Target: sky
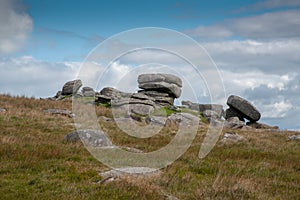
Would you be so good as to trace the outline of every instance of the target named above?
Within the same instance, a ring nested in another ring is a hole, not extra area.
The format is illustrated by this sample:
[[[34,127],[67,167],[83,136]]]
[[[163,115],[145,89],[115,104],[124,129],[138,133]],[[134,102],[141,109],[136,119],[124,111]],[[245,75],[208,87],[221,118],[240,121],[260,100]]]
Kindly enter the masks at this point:
[[[176,1],[166,0],[162,1],[130,0],[126,1],[68,0],[0,0],[0,93],[6,94],[32,96],[36,98],[54,96],[66,81],[78,78],[84,64],[89,65],[89,70],[85,76],[90,78],[83,84],[89,84],[90,80],[95,80],[105,73],[105,79],[95,89],[100,90],[102,86],[114,86],[120,89],[137,89],[136,75],[146,72],[155,72],[159,66],[160,70],[177,74],[184,79],[183,94],[177,102],[188,99],[202,103],[208,103],[211,95],[208,84],[212,80],[204,80],[194,75],[193,69],[181,60],[167,52],[143,50],[135,53],[131,53],[113,61],[107,72],[99,59],[89,59],[96,49],[111,38],[114,38],[128,30],[146,27],[156,27],[181,33],[199,43],[205,49],[200,53],[204,56],[202,66],[206,65],[210,58],[216,66],[224,87],[225,97],[234,94],[244,97],[254,104],[262,113],[262,122],[272,125],[277,125],[284,129],[300,129],[300,0],[213,0],[209,1],[199,0]],[[176,50],[188,54],[192,60],[198,56],[187,43],[176,43]],[[114,46],[120,49],[130,47],[128,41],[117,38],[119,43]],[[226,105],[226,98],[217,96],[213,103],[220,103]],[[190,88],[198,88],[193,90],[197,98],[191,98]],[[107,51],[111,53],[112,45]],[[167,65],[175,66],[168,69]],[[137,42],[142,37],[137,36]],[[205,51],[209,56],[205,56]]]

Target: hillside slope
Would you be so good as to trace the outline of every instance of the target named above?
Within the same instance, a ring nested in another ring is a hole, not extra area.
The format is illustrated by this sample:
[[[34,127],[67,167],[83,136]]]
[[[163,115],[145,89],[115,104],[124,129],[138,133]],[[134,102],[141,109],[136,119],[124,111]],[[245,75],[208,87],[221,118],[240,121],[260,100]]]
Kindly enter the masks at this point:
[[[234,132],[246,138],[238,143],[228,144],[218,143],[213,149],[208,156],[201,161],[198,157],[199,148],[206,132],[207,126],[200,127],[193,143],[187,152],[170,166],[161,170],[160,174],[145,178],[133,176],[128,176],[111,181],[102,181],[100,173],[110,169],[98,161],[84,148],[81,142],[64,142],[65,135],[75,130],[73,119],[62,115],[50,115],[42,111],[51,108],[72,110],[72,103],[68,101],[58,101],[40,100],[29,98],[0,95],[0,108],[4,108],[6,112],[0,112],[0,199],[163,199],[172,196],[181,199],[294,199],[300,199],[300,140],[288,140],[288,136],[300,133],[288,131],[273,131],[235,130]],[[162,133],[147,139],[136,139],[124,134],[117,129],[114,121],[109,120],[102,123],[114,142],[124,146],[133,147],[148,152],[166,145],[175,134],[172,125],[163,129]],[[109,108],[97,106],[97,115],[111,117],[111,113]],[[233,130],[223,130],[222,138],[225,133]]]

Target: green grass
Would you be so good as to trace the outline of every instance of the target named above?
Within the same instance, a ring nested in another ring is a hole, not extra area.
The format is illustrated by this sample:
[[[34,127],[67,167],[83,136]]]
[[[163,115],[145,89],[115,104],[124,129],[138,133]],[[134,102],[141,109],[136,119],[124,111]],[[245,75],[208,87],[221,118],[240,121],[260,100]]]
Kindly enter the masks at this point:
[[[206,128],[199,128],[197,135],[193,143],[186,153],[171,165],[162,170],[160,175],[148,178],[128,177],[102,184],[98,182],[103,178],[98,174],[109,169],[92,157],[80,142],[74,143],[63,143],[64,136],[74,130],[72,119],[64,116],[44,114],[43,110],[48,108],[71,109],[72,105],[70,101],[58,101],[36,100],[32,98],[3,96],[0,99],[0,107],[7,109],[7,113],[0,113],[0,199],[164,199],[166,194],[171,194],[180,199],[291,199],[300,200],[300,141],[288,141],[286,137],[295,133],[286,131],[277,133],[271,132],[237,131],[237,133],[244,136],[246,140],[237,144],[229,145],[217,144],[205,159],[201,160],[197,157],[200,146],[206,133]],[[119,145],[133,147],[150,152],[165,146],[174,136],[178,127],[172,124],[162,129],[160,133],[151,138],[143,139],[131,137],[124,133],[117,127],[115,122],[105,121],[101,124],[114,142]],[[110,109],[99,105],[96,110],[97,115],[112,117]],[[169,116],[173,111],[167,110],[166,112]]]

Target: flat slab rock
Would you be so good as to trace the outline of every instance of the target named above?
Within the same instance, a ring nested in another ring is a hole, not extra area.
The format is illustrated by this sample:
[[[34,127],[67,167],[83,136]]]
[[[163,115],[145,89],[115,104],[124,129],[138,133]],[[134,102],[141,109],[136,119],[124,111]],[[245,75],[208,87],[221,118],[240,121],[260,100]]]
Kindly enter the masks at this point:
[[[176,98],[180,97],[181,93],[181,88],[179,86],[172,83],[162,82],[163,81],[159,82],[153,82],[139,83],[138,87],[142,89],[149,90],[159,91],[167,93],[171,95],[171,96],[175,96]]]
[[[246,100],[241,97],[235,95],[232,95],[228,98],[227,102],[228,106],[232,107],[237,110],[244,115],[245,118],[251,121],[253,121],[255,122],[259,120],[261,116],[260,112],[258,111],[256,107],[253,106],[250,102]]]
[[[171,83],[177,85],[178,87],[182,87],[182,80],[178,77],[174,75],[170,74],[165,74],[160,73],[156,74],[142,74],[138,76],[138,82],[139,84],[153,82],[162,82]]]
[[[99,130],[76,130],[78,131],[74,131],[66,135],[64,139],[65,142],[76,142],[80,140],[80,139],[84,141],[86,144],[91,145],[95,147],[114,147],[111,141],[107,135],[103,132]]]
[[[71,118],[73,118],[75,116],[74,113],[73,113],[69,110],[53,109],[48,109],[43,111],[45,112],[43,113],[53,114],[57,114],[67,116]]]
[[[238,143],[238,142],[246,140],[245,137],[242,136],[234,132],[229,132],[225,133],[223,138],[220,142],[224,144],[229,144]]]
[[[107,180],[109,178],[120,178],[131,175],[140,176],[147,176],[156,175],[161,173],[161,171],[157,169],[145,167],[123,167],[125,168],[120,168],[114,169],[104,172],[100,173],[100,174],[103,178],[103,180]]]

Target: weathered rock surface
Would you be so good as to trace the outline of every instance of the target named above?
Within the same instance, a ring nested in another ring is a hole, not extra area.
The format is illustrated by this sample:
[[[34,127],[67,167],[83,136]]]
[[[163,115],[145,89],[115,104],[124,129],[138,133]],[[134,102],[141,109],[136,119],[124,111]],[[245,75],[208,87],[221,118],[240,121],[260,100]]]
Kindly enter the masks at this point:
[[[123,92],[111,87],[104,87],[100,92],[100,94],[96,95],[96,102],[101,103],[111,103],[111,100],[120,100],[120,102],[122,98],[130,98],[132,94],[131,93],[127,93]]]
[[[178,98],[181,94],[182,80],[178,77],[174,75],[168,74],[142,74],[138,76],[138,87],[142,89],[144,89],[137,92],[142,93],[148,96],[154,97],[157,104],[162,106],[173,105],[174,101],[174,98]]]
[[[223,138],[220,142],[224,144],[231,144],[238,143],[238,142],[246,140],[245,137],[242,136],[234,132],[229,132],[225,133]]]
[[[161,74],[157,73],[159,74],[142,74],[138,76],[138,82],[139,84],[153,82],[164,82],[174,84],[178,86],[178,87],[182,87],[182,80],[178,77],[174,75],[168,74]]]
[[[7,110],[3,108],[0,108],[0,113],[5,113]]]
[[[216,112],[212,110],[206,110],[203,112],[203,116],[207,119],[209,120],[207,121],[211,121],[211,119],[216,119],[220,118],[220,115]]]
[[[158,105],[165,106],[170,106],[174,104],[174,97],[171,96],[167,93],[160,92],[156,91],[142,90],[138,91],[139,94],[143,94],[149,96],[147,97],[152,97],[154,102]]]
[[[64,86],[63,86],[61,95],[69,95],[76,94],[78,90],[79,90],[82,85],[82,81],[80,80],[72,80],[74,81],[70,81],[64,84]]]
[[[245,121],[244,119],[244,115],[234,108],[230,107],[231,108],[226,109],[225,114],[225,118],[226,120],[233,117],[238,117],[240,121]]]
[[[65,136],[64,141],[69,142],[76,142],[80,140],[80,138],[87,144],[96,147],[113,147],[113,145],[111,141],[105,133],[101,131],[97,130],[79,130],[70,133]]]
[[[45,112],[43,113],[53,114],[57,114],[67,116],[71,118],[75,117],[74,116],[74,113],[73,113],[69,110],[53,109],[48,109],[43,111]]]
[[[199,124],[200,120],[199,118],[191,114],[187,113],[176,113],[171,115],[168,117],[168,121],[169,120],[176,123],[183,125],[192,125]]]
[[[91,97],[95,96],[95,92],[93,88],[89,87],[83,87],[82,90],[82,95],[85,97]]]
[[[218,104],[204,104],[194,103],[190,101],[183,101],[181,102],[183,106],[187,106],[189,109],[197,111],[202,112],[204,113],[206,110],[210,110],[215,112],[216,113],[217,113],[218,118],[220,118],[222,117],[224,112],[223,107],[222,105]]]
[[[240,121],[238,117],[232,117],[230,118],[225,121],[224,128],[235,129],[240,129],[244,127],[245,125],[246,124],[242,121]]]
[[[244,115],[245,118],[253,122],[255,122],[259,120],[261,116],[260,112],[248,101],[240,97],[235,95],[231,95],[228,99],[227,102],[228,106],[229,106],[237,110]]]
[[[145,167],[123,167],[125,168],[120,168],[114,169],[104,172],[100,173],[101,177],[103,177],[103,179],[98,182],[102,184],[104,183],[118,179],[123,178],[129,175],[132,176],[132,175],[140,177],[144,177],[155,176],[159,175],[161,172],[161,171],[156,169]]]
[[[154,107],[150,105],[140,104],[131,104],[129,107],[131,112],[135,114],[144,116],[149,115],[154,111]]]
[[[140,83],[138,86],[139,88],[147,90],[153,90],[167,93],[171,96],[174,96],[176,98],[180,97],[181,93],[181,89],[180,87],[176,85],[171,83],[161,82],[150,82],[148,83]]]

